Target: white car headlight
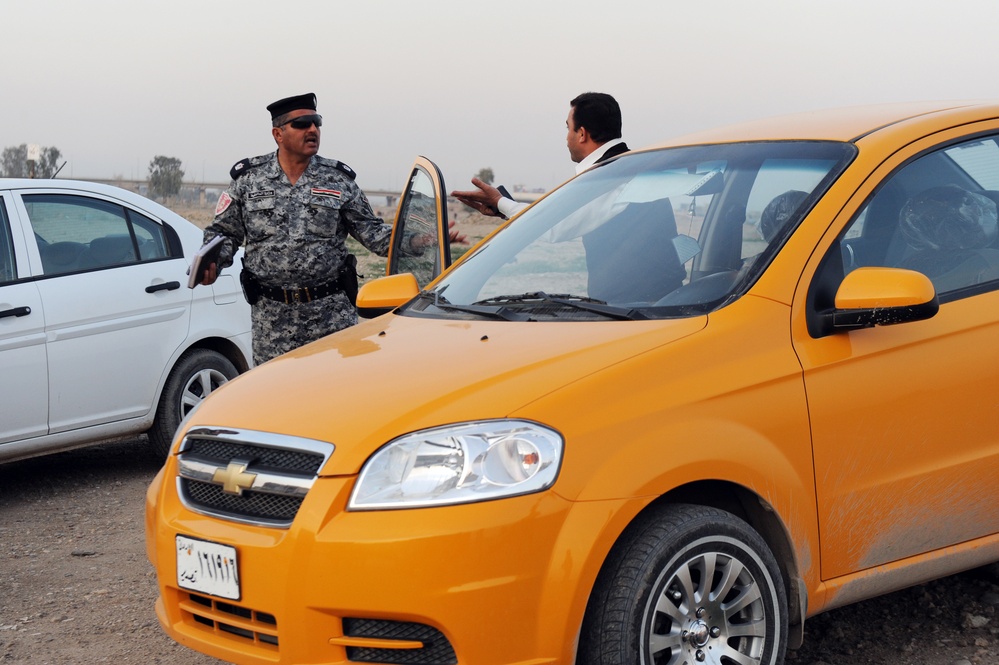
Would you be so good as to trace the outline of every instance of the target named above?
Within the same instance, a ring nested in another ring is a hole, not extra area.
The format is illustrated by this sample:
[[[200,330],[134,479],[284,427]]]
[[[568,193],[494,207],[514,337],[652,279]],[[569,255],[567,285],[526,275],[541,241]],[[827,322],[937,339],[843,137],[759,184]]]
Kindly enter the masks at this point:
[[[420,431],[398,438],[378,450],[363,466],[348,505],[351,510],[393,509],[466,503],[519,495],[541,491],[551,486],[557,477],[563,449],[563,439],[556,431],[532,422],[516,420],[496,420],[461,424]]]

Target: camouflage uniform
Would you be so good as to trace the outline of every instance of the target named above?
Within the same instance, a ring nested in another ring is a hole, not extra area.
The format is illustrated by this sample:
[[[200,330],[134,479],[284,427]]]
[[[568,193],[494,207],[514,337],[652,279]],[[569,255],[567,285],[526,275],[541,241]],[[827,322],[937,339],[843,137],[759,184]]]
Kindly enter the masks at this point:
[[[387,256],[392,228],[375,215],[365,195],[355,183],[353,169],[337,161],[315,155],[302,175],[293,186],[280,167],[276,152],[240,161],[231,170],[232,182],[220,198],[213,223],[205,229],[205,242],[218,234],[227,237],[219,263],[220,269],[233,264],[233,256],[239,245],[245,248],[244,268],[252,273],[262,286],[289,289],[312,287],[334,281],[350,255],[344,242],[348,233],[371,251],[381,256]],[[330,295],[307,302],[285,302],[261,297],[252,308],[254,362],[260,363],[357,322],[356,310],[349,297],[338,289]]]

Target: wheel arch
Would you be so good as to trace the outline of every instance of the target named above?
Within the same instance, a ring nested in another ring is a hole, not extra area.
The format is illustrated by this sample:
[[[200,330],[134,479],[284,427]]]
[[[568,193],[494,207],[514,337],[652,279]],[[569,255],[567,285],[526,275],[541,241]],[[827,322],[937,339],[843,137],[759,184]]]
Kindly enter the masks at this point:
[[[744,520],[762,537],[776,558],[782,574],[787,600],[790,625],[789,646],[800,646],[800,641],[803,637],[803,627],[807,606],[807,591],[802,575],[801,567],[789,530],[776,511],[763,497],[749,489],[735,483],[717,480],[704,480],[677,487],[650,504],[645,510],[653,509],[665,503],[683,503],[713,507],[730,513]]]
[[[145,430],[154,451],[158,456],[165,456],[169,448],[163,417],[163,402],[170,387],[171,378],[174,374],[191,355],[203,351],[214,353],[229,362],[236,371],[234,378],[252,368],[251,360],[244,355],[238,344],[223,337],[203,337],[178,351],[164,370],[155,398],[150,408]],[[174,430],[171,425],[168,430]],[[172,440],[172,431],[169,439]]]
[[[185,346],[176,350],[170,360],[164,367],[152,402],[149,411],[144,419],[144,424],[147,429],[152,426],[169,377],[182,358],[194,350],[203,349],[211,350],[220,354],[233,364],[240,375],[252,368],[252,359],[245,356],[239,345],[229,339],[219,336],[208,336],[191,341]]]
[[[178,356],[178,359],[186,353],[192,350],[201,348],[215,351],[226,357],[236,368],[240,374],[244,373],[250,369],[250,359],[245,357],[241,350],[235,343],[228,339],[221,337],[207,337],[194,342]]]
[[[611,551],[628,538],[633,526],[641,523],[651,513],[660,511],[665,505],[684,504],[710,507],[727,512],[743,520],[760,535],[776,558],[784,585],[788,611],[788,648],[798,648],[803,640],[804,621],[807,609],[807,589],[801,574],[801,565],[795,550],[789,530],[773,507],[762,497],[750,489],[733,482],[718,480],[698,480],[676,487],[651,501],[634,516],[620,533],[612,546]],[[609,553],[600,568],[599,577],[610,558]],[[584,616],[589,610],[589,600]],[[591,587],[589,595],[595,590]]]

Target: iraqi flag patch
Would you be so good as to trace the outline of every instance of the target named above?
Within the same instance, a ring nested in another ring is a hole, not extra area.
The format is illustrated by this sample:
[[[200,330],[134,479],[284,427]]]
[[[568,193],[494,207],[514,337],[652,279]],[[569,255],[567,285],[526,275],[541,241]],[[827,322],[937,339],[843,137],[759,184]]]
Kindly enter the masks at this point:
[[[333,198],[338,200],[341,199],[342,194],[340,190],[317,188],[312,188],[311,193],[316,196],[321,196]]]
[[[221,214],[232,204],[232,198],[227,192],[223,192],[220,196],[215,211],[215,217]]]

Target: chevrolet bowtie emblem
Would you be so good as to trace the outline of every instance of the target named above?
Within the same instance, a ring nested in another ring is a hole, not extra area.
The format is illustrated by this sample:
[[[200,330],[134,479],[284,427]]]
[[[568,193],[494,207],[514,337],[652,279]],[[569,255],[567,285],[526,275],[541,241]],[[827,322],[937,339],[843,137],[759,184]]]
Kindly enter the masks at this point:
[[[241,460],[233,460],[228,465],[226,469],[217,469],[214,473],[212,477],[213,482],[221,484],[224,492],[232,494],[241,495],[244,489],[250,489],[257,474],[249,473],[244,472],[250,462]]]

